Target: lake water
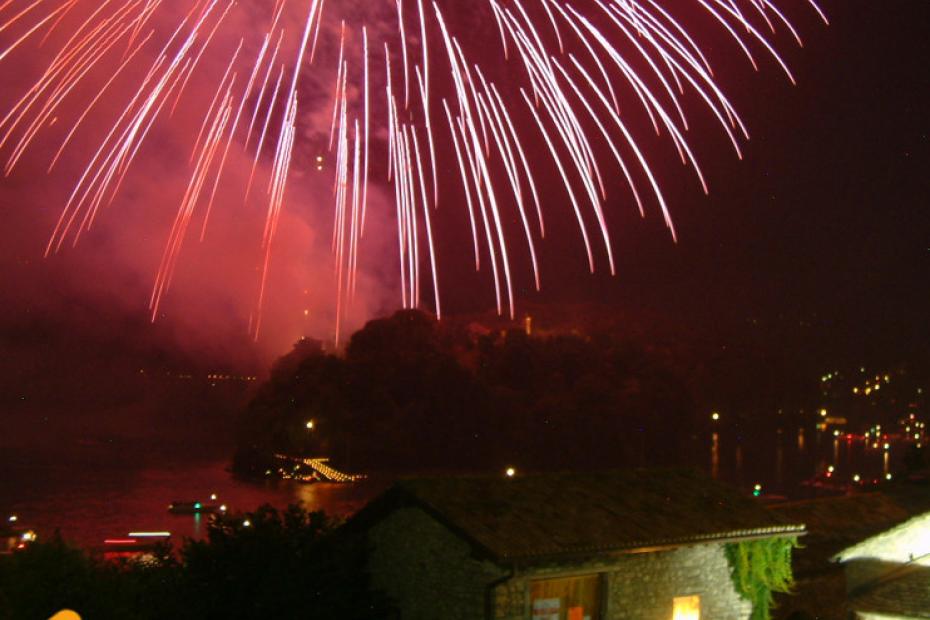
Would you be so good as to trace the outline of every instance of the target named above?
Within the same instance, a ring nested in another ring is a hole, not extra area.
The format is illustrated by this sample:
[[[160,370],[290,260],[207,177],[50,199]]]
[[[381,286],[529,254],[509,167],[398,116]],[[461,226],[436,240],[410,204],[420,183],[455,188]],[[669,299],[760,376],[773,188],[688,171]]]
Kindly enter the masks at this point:
[[[378,474],[360,483],[342,485],[318,483],[309,485],[286,481],[262,484],[235,480],[227,470],[226,448],[207,454],[164,451],[156,458],[127,458],[127,450],[99,445],[85,453],[60,458],[46,452],[40,457],[24,451],[17,455],[0,452],[0,516],[18,514],[21,524],[35,528],[45,538],[58,528],[66,539],[89,548],[101,548],[104,538],[125,536],[130,531],[171,531],[175,539],[203,536],[209,516],[170,515],[166,506],[173,500],[208,500],[212,493],[232,511],[249,511],[265,503],[281,508],[298,501],[311,510],[324,510],[332,515],[348,516],[389,486],[396,477]],[[885,473],[898,470],[904,446],[893,445],[886,455],[882,445],[875,449],[860,440],[849,441],[818,432],[795,429],[752,441],[734,434],[695,438],[687,450],[686,459],[691,465],[749,492],[755,484],[762,484],[765,494],[800,498],[812,493],[798,483],[834,465],[836,481],[847,481],[857,474],[872,487],[872,480],[883,480]]]
[[[36,467],[20,457],[15,463],[0,463],[0,510],[4,519],[10,514],[18,515],[20,524],[35,529],[46,538],[58,528],[65,539],[90,548],[100,548],[105,538],[124,537],[131,531],[170,531],[176,540],[185,537],[201,538],[204,534],[209,515],[172,515],[167,510],[169,502],[195,500],[208,501],[212,493],[231,511],[250,511],[263,504],[270,504],[280,508],[299,502],[311,510],[322,509],[333,515],[344,516],[350,515],[389,485],[390,480],[376,477],[356,484],[303,484],[287,481],[278,481],[260,484],[237,480],[226,470],[228,459],[218,457],[211,459],[189,459],[183,464],[148,465],[138,468],[122,463],[95,462],[89,467],[70,462],[50,467],[47,461]]]

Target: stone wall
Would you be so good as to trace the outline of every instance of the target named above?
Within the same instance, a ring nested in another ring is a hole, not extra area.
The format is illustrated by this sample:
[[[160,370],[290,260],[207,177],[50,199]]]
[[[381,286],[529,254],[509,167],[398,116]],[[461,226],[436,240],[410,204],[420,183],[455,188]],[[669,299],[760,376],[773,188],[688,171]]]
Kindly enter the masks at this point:
[[[508,574],[494,564],[476,559],[467,544],[419,508],[403,508],[395,511],[371,529],[368,534],[371,547],[369,563],[373,586],[393,599],[401,611],[401,620],[477,620],[487,617],[487,585]]]
[[[604,620],[672,620],[674,597],[699,595],[701,599],[701,617],[710,620],[747,620],[751,613],[751,605],[736,592],[730,576],[730,569],[721,543],[686,547],[668,551],[623,555],[608,561],[595,561],[574,565],[555,565],[518,575],[495,589],[495,620],[526,620],[529,616],[529,582],[533,580],[596,573],[606,574],[605,585]]]
[[[671,620],[673,612],[673,599],[678,596],[701,595],[701,617],[716,620],[746,620],[751,614],[751,605],[736,592],[730,576],[730,571],[722,543],[684,547],[670,551],[630,555],[608,574],[608,620]]]

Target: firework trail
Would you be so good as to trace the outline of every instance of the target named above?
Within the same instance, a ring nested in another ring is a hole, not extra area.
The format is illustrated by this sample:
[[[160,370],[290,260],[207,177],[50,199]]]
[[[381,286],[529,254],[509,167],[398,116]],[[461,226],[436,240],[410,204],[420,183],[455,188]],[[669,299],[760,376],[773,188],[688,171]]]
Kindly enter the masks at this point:
[[[21,54],[42,59],[44,70],[0,115],[0,162],[8,178],[43,132],[56,137],[49,173],[59,164],[88,118],[99,119],[95,150],[86,157],[48,241],[47,255],[79,240],[104,207],[113,203],[141,147],[179,114],[197,116],[201,128],[192,141],[188,181],[167,239],[149,301],[154,321],[171,283],[191,224],[200,216],[202,240],[232,151],[241,150],[251,164],[250,175],[240,180],[246,202],[255,191],[266,207],[253,331],[259,333],[273,248],[293,172],[298,141],[322,128],[300,126],[319,102],[305,96],[300,82],[333,75],[328,151],[315,157],[320,172],[332,156],[337,333],[356,292],[372,182],[388,183],[393,189],[402,306],[429,304],[441,316],[440,279],[435,220],[446,197],[467,205],[475,269],[490,268],[498,312],[514,314],[514,221],[538,290],[541,279],[537,250],[547,231],[538,177],[542,168],[554,167],[577,226],[592,272],[602,251],[613,274],[616,267],[606,211],[608,177],[619,172],[639,213],[657,205],[673,238],[676,233],[659,178],[641,146],[643,126],[670,141],[682,163],[690,167],[705,193],[709,186],[688,137],[690,107],[708,112],[739,158],[749,131],[719,85],[705,49],[708,37],[728,39],[756,71],[765,55],[794,83],[794,77],[773,43],[780,30],[802,44],[797,28],[775,0],[476,0],[464,8],[451,0],[395,0],[360,5],[353,0],[282,0],[270,3],[223,0],[6,0],[0,4],[0,73],[15,72],[14,58]],[[789,0],[795,5],[828,20],[814,0]],[[186,92],[192,83],[211,95],[198,98]]]

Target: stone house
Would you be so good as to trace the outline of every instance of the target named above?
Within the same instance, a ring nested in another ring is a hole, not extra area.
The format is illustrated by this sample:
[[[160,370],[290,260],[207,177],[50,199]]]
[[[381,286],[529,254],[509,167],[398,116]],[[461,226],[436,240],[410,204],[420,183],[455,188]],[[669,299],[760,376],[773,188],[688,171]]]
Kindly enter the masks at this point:
[[[851,618],[858,620],[906,620],[930,618],[930,513],[924,513],[886,531],[866,539],[836,554],[832,560],[843,565],[846,578],[847,604]]]
[[[405,620],[747,620],[753,610],[736,590],[724,549],[727,543],[777,537],[795,537],[804,533],[804,526],[793,525],[737,492],[693,472],[658,470],[627,470],[593,474],[555,474],[508,477],[455,477],[401,481],[364,508],[345,526],[368,537],[371,585],[392,597]]]

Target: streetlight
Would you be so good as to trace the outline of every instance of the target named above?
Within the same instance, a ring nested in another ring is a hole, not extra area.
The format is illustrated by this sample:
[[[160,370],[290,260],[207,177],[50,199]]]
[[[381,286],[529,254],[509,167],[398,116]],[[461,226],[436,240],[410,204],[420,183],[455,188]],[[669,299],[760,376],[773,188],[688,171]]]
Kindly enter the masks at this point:
[[[309,420],[306,424],[306,428],[309,430],[313,430],[315,425],[313,420]]]
[[[516,472],[515,468],[511,467],[508,467],[505,472],[506,476],[510,478],[512,478],[515,476]]]

